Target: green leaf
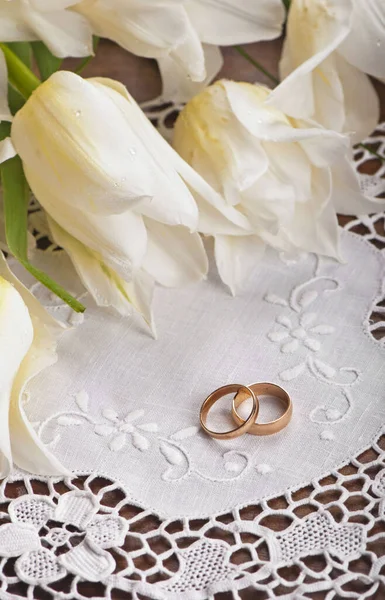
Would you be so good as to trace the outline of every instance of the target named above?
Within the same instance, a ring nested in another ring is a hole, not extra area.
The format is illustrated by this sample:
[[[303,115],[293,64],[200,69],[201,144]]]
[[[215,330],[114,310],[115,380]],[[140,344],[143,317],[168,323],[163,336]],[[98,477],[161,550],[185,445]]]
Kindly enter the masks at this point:
[[[6,138],[10,136],[11,126],[12,125],[8,122],[2,121],[4,122],[0,122],[0,140],[4,140]]]
[[[10,251],[29,272],[40,282],[59,297],[73,309],[77,312],[84,312],[85,307],[65,290],[47,275],[29,263],[27,253],[27,247],[28,207],[30,190],[27,183],[20,158],[17,156],[3,163],[1,167],[1,178],[3,193],[6,239]],[[0,134],[4,135],[5,131],[0,131]]]
[[[50,77],[53,73],[60,69],[62,63],[62,59],[54,56],[51,52],[43,42],[38,41],[32,43],[33,54],[35,58],[41,77],[44,81]]]
[[[13,53],[17,55],[24,64],[31,70],[32,64],[32,55],[31,46],[29,42],[8,42],[6,45],[11,49]]]
[[[32,93],[41,83],[41,82],[19,57],[9,46],[3,43],[0,43],[0,48],[3,52],[6,62],[8,70],[8,79],[10,84],[20,93],[23,98],[28,99]]]
[[[12,114],[15,115],[22,107],[25,104],[25,100],[17,90],[10,85],[8,87],[8,103]]]
[[[28,226],[27,222],[28,214],[29,190],[24,174],[22,164],[19,157],[14,157],[4,163],[1,169],[2,173],[2,181],[4,201],[4,212],[6,227],[6,233],[7,243],[12,254],[20,260],[27,260],[27,230]]]

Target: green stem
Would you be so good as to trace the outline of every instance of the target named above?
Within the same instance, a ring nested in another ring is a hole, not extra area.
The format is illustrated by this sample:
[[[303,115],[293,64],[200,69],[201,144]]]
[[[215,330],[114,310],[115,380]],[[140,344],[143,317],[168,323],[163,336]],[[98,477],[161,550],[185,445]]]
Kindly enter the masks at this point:
[[[249,55],[242,47],[238,46],[234,46],[238,53],[251,63],[251,64],[267,77],[276,85],[280,84],[279,83],[279,80],[262,66],[262,65]]]
[[[356,145],[366,150],[370,153],[375,156],[382,161],[385,161],[385,157],[382,156],[374,150],[365,144],[361,143],[360,143]]]
[[[32,93],[41,83],[41,82],[34,74],[12,50],[6,45],[0,42],[0,49],[3,53],[5,58],[8,70],[8,76],[10,84],[26,99],[28,99]]]
[[[282,0],[285,7],[288,12],[290,5],[290,1],[292,0]]]

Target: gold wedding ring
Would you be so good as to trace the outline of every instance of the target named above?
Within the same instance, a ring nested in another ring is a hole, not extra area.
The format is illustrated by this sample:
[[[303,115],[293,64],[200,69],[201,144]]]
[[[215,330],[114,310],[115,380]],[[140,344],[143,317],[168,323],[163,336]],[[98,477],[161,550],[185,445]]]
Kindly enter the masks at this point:
[[[291,419],[293,410],[292,403],[290,397],[286,391],[278,385],[270,383],[255,383],[246,387],[247,392],[240,388],[233,400],[232,415],[235,422],[241,426],[250,421],[251,414],[246,421],[238,414],[237,410],[240,405],[250,397],[250,390],[257,398],[262,395],[268,395],[279,399],[284,407],[284,413],[278,419],[265,423],[253,423],[246,431],[253,435],[263,436],[275,434],[287,426]]]
[[[242,435],[247,432],[253,427],[259,412],[259,401],[252,389],[247,386],[236,384],[231,384],[220,387],[213,392],[206,398],[201,407],[200,414],[200,423],[204,431],[213,438],[220,439],[231,439]],[[251,397],[253,403],[251,412],[249,416],[246,420],[240,418],[239,426],[236,428],[229,431],[221,432],[214,431],[209,429],[206,424],[207,417],[210,410],[217,401],[224,396],[232,393],[236,393],[238,397],[242,398],[240,403]]]

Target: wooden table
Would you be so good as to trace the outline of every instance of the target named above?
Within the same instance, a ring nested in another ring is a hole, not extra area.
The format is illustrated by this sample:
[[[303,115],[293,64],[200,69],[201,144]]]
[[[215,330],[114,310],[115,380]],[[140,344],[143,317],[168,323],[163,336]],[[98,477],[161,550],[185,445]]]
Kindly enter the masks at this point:
[[[104,76],[119,80],[126,85],[130,92],[138,102],[143,102],[158,96],[161,92],[161,83],[157,65],[155,61],[137,57],[130,54],[109,41],[101,40],[96,57],[91,61],[84,71],[84,76]],[[260,82],[267,85],[271,84],[268,78],[259,71],[232,47],[223,48],[224,65],[217,78],[225,78],[251,82]],[[273,75],[278,77],[278,66],[282,44],[282,40],[276,40],[269,42],[262,42],[245,46],[246,51],[267,69]],[[385,85],[375,81],[375,86],[380,96],[382,105],[381,120],[385,120]],[[69,60],[68,65],[73,64]]]

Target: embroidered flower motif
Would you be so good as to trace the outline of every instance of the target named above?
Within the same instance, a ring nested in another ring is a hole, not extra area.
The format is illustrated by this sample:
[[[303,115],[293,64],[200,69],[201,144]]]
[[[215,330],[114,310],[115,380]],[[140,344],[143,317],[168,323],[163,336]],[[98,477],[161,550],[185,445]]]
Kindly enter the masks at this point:
[[[268,338],[273,342],[281,344],[281,352],[292,354],[304,347],[314,352],[320,351],[321,345],[321,341],[312,335],[320,336],[329,335],[335,331],[334,327],[324,324],[314,324],[317,317],[317,313],[307,312],[298,315],[295,323],[288,317],[284,315],[278,316],[276,321],[283,329],[277,331],[273,331],[268,334]]]
[[[149,449],[150,445],[149,439],[140,432],[156,433],[158,430],[158,424],[151,422],[147,423],[135,424],[144,414],[144,410],[136,410],[129,413],[121,420],[116,412],[111,409],[105,409],[102,414],[109,423],[95,425],[95,433],[102,436],[113,436],[109,444],[110,449],[114,451],[120,451],[126,444],[129,438],[132,445],[139,450],[143,452]]]
[[[330,425],[340,422],[348,417],[352,408],[352,397],[346,388],[355,384],[359,380],[360,374],[355,368],[349,367],[336,368],[314,356],[322,349],[321,336],[327,336],[335,333],[335,328],[327,324],[317,323],[317,312],[309,312],[309,307],[324,296],[341,288],[338,280],[325,276],[316,275],[307,281],[294,287],[287,300],[273,293],[268,293],[264,299],[267,303],[286,309],[285,313],[278,316],[275,320],[282,328],[269,332],[267,336],[269,340],[280,345],[281,352],[285,354],[293,354],[302,349],[299,361],[292,364],[279,373],[280,379],[285,382],[292,381],[306,372],[324,383],[329,383],[340,389],[334,400],[333,406],[319,405],[310,413],[310,420],[317,423]],[[329,430],[325,430],[320,433],[320,439],[330,442],[336,436]]]
[[[0,525],[0,556],[8,558],[16,557],[15,570],[18,578],[28,584],[47,584],[58,580],[70,573],[77,575],[89,581],[99,581],[113,573],[116,566],[114,558],[106,549],[123,545],[128,527],[126,520],[118,516],[103,514],[98,516],[99,504],[94,496],[90,493],[78,490],[67,492],[60,497],[57,505],[45,496],[33,496],[25,495],[11,501],[8,510],[12,522]],[[55,521],[55,527],[49,528],[49,521]],[[57,522],[63,523],[63,528],[57,527]],[[54,552],[59,549],[58,556]]]

